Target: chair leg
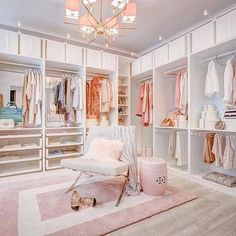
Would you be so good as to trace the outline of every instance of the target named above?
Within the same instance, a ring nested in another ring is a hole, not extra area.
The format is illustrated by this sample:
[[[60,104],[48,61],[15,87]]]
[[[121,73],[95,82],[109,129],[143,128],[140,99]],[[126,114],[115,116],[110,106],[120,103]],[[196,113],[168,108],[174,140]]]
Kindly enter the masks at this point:
[[[127,175],[126,177],[125,175],[125,180],[122,187],[120,194],[115,206],[118,207],[123,196],[124,192],[128,179]]]
[[[82,176],[83,172],[80,172],[80,173],[74,182],[70,187],[70,188],[67,189],[65,193],[68,193],[73,190],[76,184],[80,178]]]

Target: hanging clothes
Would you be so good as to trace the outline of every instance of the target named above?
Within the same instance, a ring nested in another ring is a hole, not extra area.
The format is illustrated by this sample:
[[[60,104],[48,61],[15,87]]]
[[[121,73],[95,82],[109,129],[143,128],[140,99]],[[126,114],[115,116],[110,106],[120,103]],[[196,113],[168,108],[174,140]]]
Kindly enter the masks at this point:
[[[215,166],[218,167],[222,166],[223,164],[223,157],[225,149],[225,137],[221,135],[217,134],[216,134],[214,138],[214,144],[213,142],[212,152],[215,156]]]
[[[0,108],[4,107],[4,98],[2,94],[0,94]]]
[[[91,81],[86,83],[86,91],[89,91],[86,95],[87,99],[86,108],[87,116],[94,117],[97,119],[100,119],[102,113],[106,113],[110,112],[112,108],[115,108],[115,90],[113,85],[110,79],[101,77],[96,77],[91,80]]]
[[[188,76],[186,71],[185,71],[178,73],[176,76],[175,94],[175,109],[179,111],[183,114],[187,114],[188,102]]]
[[[216,63],[212,60],[211,60],[208,65],[208,69],[205,84],[205,95],[209,97],[211,97],[215,94],[218,94],[220,91],[220,82],[216,66]]]
[[[223,167],[226,169],[231,169],[236,168],[236,140],[234,136],[227,136],[226,138],[225,153],[224,151],[223,162]]]
[[[209,133],[205,135],[204,146],[204,162],[210,164],[215,162],[215,156],[213,152],[212,151],[214,140],[214,138],[215,134],[213,133]]]
[[[23,121],[24,125],[29,126],[38,126],[42,124],[42,116],[41,112],[42,100],[42,77],[40,72],[38,71],[27,71],[25,74],[24,78],[22,96],[22,101]]]
[[[226,103],[232,103],[233,83],[234,73],[234,69],[232,64],[232,60],[230,59],[228,60],[227,60],[225,69],[224,74],[224,98],[223,98]]]
[[[139,91],[139,95],[138,100],[136,116],[141,116],[141,124],[144,126],[149,126],[153,124],[153,87],[152,83],[148,82],[142,84],[140,84]]]

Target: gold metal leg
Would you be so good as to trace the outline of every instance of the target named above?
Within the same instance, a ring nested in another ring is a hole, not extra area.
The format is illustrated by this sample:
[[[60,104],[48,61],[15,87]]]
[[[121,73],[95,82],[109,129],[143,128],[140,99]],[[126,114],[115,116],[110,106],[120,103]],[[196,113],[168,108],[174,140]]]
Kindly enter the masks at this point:
[[[71,188],[67,189],[65,193],[68,193],[73,190],[76,184],[80,178],[82,176],[83,172],[80,172],[80,173],[74,182],[70,187]]]
[[[120,194],[115,206],[118,207],[123,196],[127,182],[128,182],[128,176],[125,176],[125,180],[122,187]]]

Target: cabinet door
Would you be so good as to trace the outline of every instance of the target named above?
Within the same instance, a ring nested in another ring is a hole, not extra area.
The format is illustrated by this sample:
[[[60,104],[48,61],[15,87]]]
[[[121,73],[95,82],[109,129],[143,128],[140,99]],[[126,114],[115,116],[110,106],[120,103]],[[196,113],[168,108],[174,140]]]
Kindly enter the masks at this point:
[[[187,54],[187,36],[183,36],[169,43],[169,62],[174,61],[181,58],[185,57]]]
[[[132,76],[137,75],[141,73],[141,58],[136,59],[133,63],[132,61]]]
[[[20,55],[32,57],[39,58],[41,57],[41,39],[36,37],[31,36],[29,35],[21,34],[20,37]]]
[[[155,55],[154,53],[155,59],[155,67],[158,67],[167,63],[168,63],[169,59],[168,61],[168,46],[167,44],[155,50]]]
[[[86,60],[87,58],[86,63],[87,67],[96,68],[100,68],[100,69],[102,68],[101,53],[100,51],[89,49],[87,49],[87,55]]]
[[[83,49],[80,47],[73,45],[67,44],[66,47],[66,62],[72,64],[78,65],[82,65],[83,63]]]
[[[16,32],[0,29],[0,52],[6,53],[17,54],[18,54],[18,34]]]
[[[192,53],[198,52],[211,47],[214,46],[215,41],[214,36],[214,23],[212,22],[209,23],[195,30],[191,33],[192,35]]]
[[[224,15],[216,20],[216,42],[218,43],[229,40],[236,37],[236,10],[233,11],[228,13],[229,14]]]
[[[143,56],[142,55],[141,64],[141,72],[145,72],[153,69],[153,54],[152,52],[147,54]]]
[[[116,71],[117,57],[116,55],[111,54],[107,53],[103,53],[102,57],[103,69],[111,71]]]
[[[65,43],[55,41],[47,40],[46,43],[46,59],[48,60],[61,62],[65,62]]]

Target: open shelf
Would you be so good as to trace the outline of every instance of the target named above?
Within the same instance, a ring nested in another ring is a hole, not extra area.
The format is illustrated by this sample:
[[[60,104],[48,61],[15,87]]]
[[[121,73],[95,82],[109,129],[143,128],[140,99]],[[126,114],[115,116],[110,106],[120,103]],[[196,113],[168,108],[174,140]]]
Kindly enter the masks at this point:
[[[27,134],[23,135],[4,135],[0,136],[0,139],[11,139],[26,138],[33,138],[40,137],[43,135],[39,134]]]
[[[54,144],[50,144],[46,145],[46,148],[53,148],[60,147],[75,146],[79,146],[83,145],[83,142],[76,142],[72,143],[68,143]]]
[[[81,136],[85,133],[81,132],[72,132],[74,133],[70,132],[72,133],[47,133],[46,136],[49,137],[56,137],[61,136],[59,137],[66,136]]]
[[[83,155],[83,153],[81,152],[73,152],[75,153],[71,152],[73,153],[64,154],[54,155],[50,155],[50,154],[45,158],[48,159],[55,159],[60,158],[73,157],[77,157]]]
[[[28,146],[30,147],[25,147],[11,148],[4,148],[6,149],[1,148],[0,151],[1,152],[8,152],[19,151],[34,150],[40,149],[43,147],[39,146]]]

